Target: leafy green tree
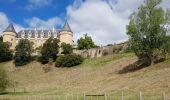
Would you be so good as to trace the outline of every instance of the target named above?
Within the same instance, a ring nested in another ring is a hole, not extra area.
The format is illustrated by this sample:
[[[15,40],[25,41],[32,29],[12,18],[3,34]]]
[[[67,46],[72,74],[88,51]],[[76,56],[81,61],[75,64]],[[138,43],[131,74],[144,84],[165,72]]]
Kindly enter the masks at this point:
[[[131,46],[134,51],[140,60],[141,59],[145,59],[145,61],[149,61],[149,62],[152,66],[158,59],[159,61],[159,57],[164,58],[165,58],[166,50],[166,46],[163,46],[167,43],[166,39],[167,27],[165,27],[169,25],[170,17],[170,12],[169,10],[165,11],[164,10],[161,6],[159,6],[162,1],[163,0],[145,0],[144,4],[143,4],[140,6],[138,11],[133,13],[130,17],[130,21],[128,26],[127,24],[127,33],[130,37]]]
[[[79,50],[86,49],[94,48],[95,46],[95,45],[91,37],[86,34],[85,34],[83,38],[82,36],[79,40],[78,38],[77,44],[78,42],[78,48]]]
[[[41,48],[41,52],[42,58],[41,56],[41,61],[43,64],[48,63],[49,59],[52,58],[54,62],[56,60],[58,52],[59,52],[59,47],[58,43],[61,42],[57,39],[55,39],[49,38],[43,45],[42,50]]]
[[[0,42],[4,41],[3,40],[3,37],[1,35],[0,37]]]
[[[78,65],[82,63],[84,59],[80,56],[78,55],[73,55],[67,54],[69,55],[64,55],[60,56],[56,59],[55,66],[58,67],[72,67]]]
[[[32,60],[31,56],[32,58],[31,54],[32,56],[33,48],[33,44],[27,39],[21,39],[16,47],[15,57],[14,58],[14,62],[16,66],[22,66],[27,64]]]
[[[0,68],[0,93],[4,92],[9,84],[9,79],[7,74],[5,70],[1,67]]]
[[[0,62],[3,62],[7,61],[12,60],[13,57],[12,50],[10,50],[10,47],[8,43],[6,41],[5,43],[0,41]]]
[[[70,44],[62,43],[61,45],[62,51],[63,49],[62,54],[71,54],[73,52],[73,48]]]

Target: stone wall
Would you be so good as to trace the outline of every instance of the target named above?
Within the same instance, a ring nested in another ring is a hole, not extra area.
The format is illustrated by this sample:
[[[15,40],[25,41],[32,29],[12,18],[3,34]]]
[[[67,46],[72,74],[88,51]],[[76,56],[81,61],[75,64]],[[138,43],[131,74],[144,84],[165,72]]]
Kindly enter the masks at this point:
[[[87,58],[87,57],[90,58],[96,58],[101,57],[105,55],[109,55],[117,53],[125,52],[128,48],[129,47],[127,42],[123,42],[125,43],[116,44],[112,46],[106,46],[95,48],[90,49],[86,50],[73,50],[73,53],[81,56]]]

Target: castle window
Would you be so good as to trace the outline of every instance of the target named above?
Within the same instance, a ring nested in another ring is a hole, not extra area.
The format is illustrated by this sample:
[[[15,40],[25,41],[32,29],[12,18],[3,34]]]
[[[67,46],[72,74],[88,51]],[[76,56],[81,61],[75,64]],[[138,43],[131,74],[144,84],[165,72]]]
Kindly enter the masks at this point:
[[[11,38],[11,41],[13,41],[13,38]]]

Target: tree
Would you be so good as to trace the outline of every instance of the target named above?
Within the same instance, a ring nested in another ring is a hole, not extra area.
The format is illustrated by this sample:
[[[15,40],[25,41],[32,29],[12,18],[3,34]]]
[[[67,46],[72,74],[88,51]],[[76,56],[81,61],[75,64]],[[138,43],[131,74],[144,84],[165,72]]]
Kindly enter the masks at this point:
[[[42,58],[41,56],[41,61],[43,64],[48,63],[49,59],[52,58],[54,62],[56,60],[58,52],[59,52],[59,47],[58,43],[61,42],[57,39],[55,39],[49,38],[43,45],[42,50],[41,48],[41,52]]]
[[[78,48],[79,50],[86,49],[94,48],[95,46],[95,45],[91,37],[86,34],[85,34],[83,38],[82,36],[79,40],[78,38],[77,44],[78,42]]]
[[[138,11],[133,13],[130,17],[130,21],[128,26],[127,24],[127,33],[130,37],[131,46],[135,53],[138,57],[140,59],[145,59],[145,61],[149,61],[149,62],[152,66],[158,59],[159,61],[159,57],[164,58],[165,58],[166,50],[166,46],[163,46],[167,43],[166,39],[167,27],[165,27],[169,25],[170,17],[170,10],[164,11],[164,9],[159,6],[162,1],[163,0],[145,0],[144,4],[140,6]]]
[[[13,57],[12,50],[10,50],[10,47],[8,43],[6,41],[5,43],[0,41],[0,62],[3,62],[7,61],[12,60]]]
[[[63,48],[62,54],[71,54],[73,52],[73,48],[70,44],[62,43],[61,46],[62,50]]]
[[[9,79],[7,74],[5,70],[1,67],[0,68],[0,93],[4,92],[9,84]]]
[[[32,56],[33,48],[33,44],[27,39],[21,39],[16,47],[15,57],[14,58],[14,62],[16,66],[22,66],[27,64],[32,60],[31,56],[32,58],[31,54]]]
[[[4,37],[0,36],[0,42],[3,42],[3,38]]]

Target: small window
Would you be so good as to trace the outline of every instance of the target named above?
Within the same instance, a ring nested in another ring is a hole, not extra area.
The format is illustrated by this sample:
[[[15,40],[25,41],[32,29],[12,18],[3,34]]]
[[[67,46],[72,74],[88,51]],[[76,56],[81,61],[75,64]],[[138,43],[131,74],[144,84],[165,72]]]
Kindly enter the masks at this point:
[[[11,38],[11,41],[13,41],[13,38]]]

